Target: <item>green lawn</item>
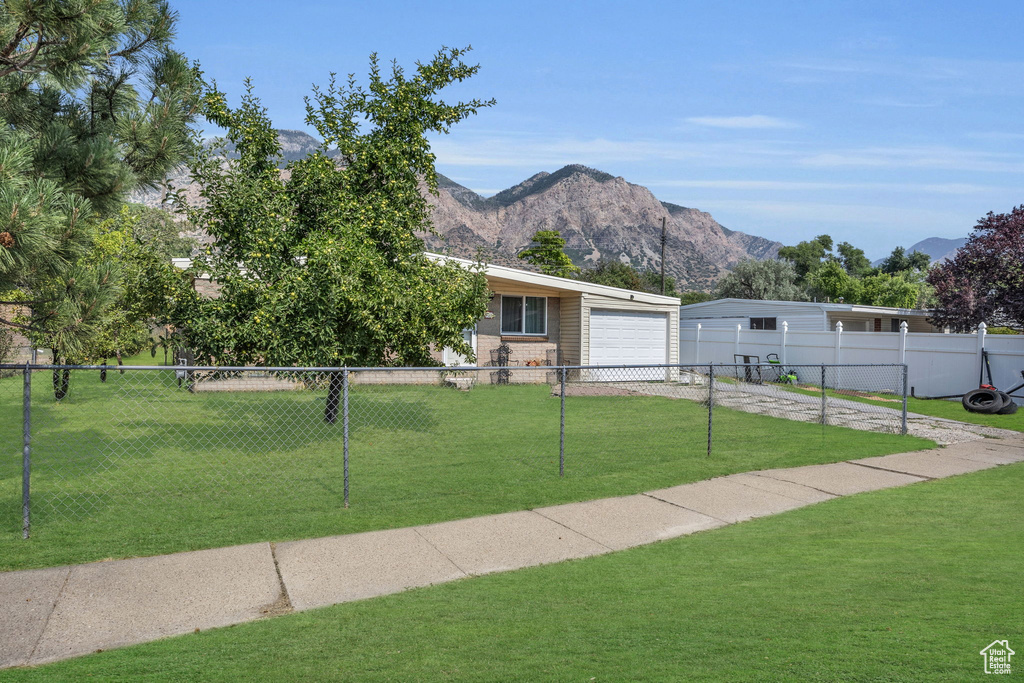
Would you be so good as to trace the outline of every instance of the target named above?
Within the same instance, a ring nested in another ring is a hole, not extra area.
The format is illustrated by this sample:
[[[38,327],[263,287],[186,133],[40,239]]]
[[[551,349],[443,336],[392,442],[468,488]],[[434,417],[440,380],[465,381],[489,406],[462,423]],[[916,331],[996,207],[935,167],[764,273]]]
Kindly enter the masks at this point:
[[[69,398],[55,404],[48,372],[33,375],[33,537],[21,540],[21,377],[0,381],[0,570],[31,568],[273,540],[285,540],[406,526],[631,493],[743,471],[826,462],[931,447],[931,441],[793,422],[715,408],[713,454],[707,456],[707,411],[700,403],[649,396],[571,397],[566,399],[565,478],[558,477],[559,401],[546,385],[502,386],[479,385],[467,393],[436,386],[353,386],[351,393],[351,508],[343,506],[342,427],[323,422],[325,391],[190,393],[179,388],[171,371],[109,372],[106,384],[92,371],[74,372]]]
[[[691,681],[921,681],[982,679],[981,649],[996,639],[1007,639],[1018,653],[1024,640],[1024,594],[1018,586],[1024,547],[1024,463],[944,480],[839,499],[779,515],[609,555],[478,578],[93,655],[36,669],[3,672],[11,681],[120,680],[314,680]]]
[[[1024,409],[1019,409],[1014,415],[988,415],[970,412],[964,409],[959,400],[926,400],[908,397],[908,412],[933,416],[1016,431],[1024,432]]]

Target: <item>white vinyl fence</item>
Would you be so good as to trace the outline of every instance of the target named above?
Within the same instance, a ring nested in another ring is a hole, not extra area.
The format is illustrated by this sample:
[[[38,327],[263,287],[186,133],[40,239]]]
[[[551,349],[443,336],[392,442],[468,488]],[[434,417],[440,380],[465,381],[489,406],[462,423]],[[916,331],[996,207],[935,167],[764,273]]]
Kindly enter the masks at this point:
[[[782,322],[779,330],[750,330],[737,327],[731,330],[694,328],[680,330],[680,362],[697,364],[746,362],[739,356],[749,356],[749,362],[766,363],[768,354],[776,353],[783,364],[802,365],[833,364],[908,364],[909,385],[915,395],[926,397],[961,394],[978,387],[982,363],[982,349],[987,350],[994,385],[1004,391],[1024,382],[1024,335],[989,335],[983,322],[975,334],[908,333],[904,324],[900,333],[868,332],[844,332],[839,322],[833,332],[788,330],[788,323]],[[1024,405],[1024,389],[1015,392],[1017,403]],[[856,385],[841,388],[860,389]],[[987,374],[982,382],[988,383]]]

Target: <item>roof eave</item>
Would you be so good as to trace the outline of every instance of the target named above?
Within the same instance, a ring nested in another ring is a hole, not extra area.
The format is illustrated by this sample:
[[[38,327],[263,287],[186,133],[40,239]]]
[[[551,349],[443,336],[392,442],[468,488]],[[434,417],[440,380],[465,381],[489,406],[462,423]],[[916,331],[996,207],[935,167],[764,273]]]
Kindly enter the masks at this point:
[[[605,296],[660,305],[678,306],[679,301],[677,297],[666,296],[585,282],[513,268],[483,263],[484,274],[491,277],[516,281],[560,290]],[[432,260],[453,262],[469,266],[477,264],[469,260],[427,252],[424,254]]]

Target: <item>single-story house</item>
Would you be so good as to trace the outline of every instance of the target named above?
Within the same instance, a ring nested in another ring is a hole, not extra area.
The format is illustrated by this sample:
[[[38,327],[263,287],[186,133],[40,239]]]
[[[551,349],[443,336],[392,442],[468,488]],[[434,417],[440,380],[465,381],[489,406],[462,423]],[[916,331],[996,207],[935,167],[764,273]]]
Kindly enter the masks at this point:
[[[465,336],[482,367],[499,365],[498,349],[506,342],[511,352],[507,362],[510,367],[569,365],[618,365],[677,364],[679,356],[679,298],[595,284],[502,266],[485,265],[484,274],[493,296],[484,317]],[[446,366],[468,366],[468,361],[447,348],[434,351],[434,357]],[[195,283],[197,290],[209,296],[216,296],[216,285],[200,277]],[[469,267],[473,261],[428,253],[428,258],[458,263]],[[190,259],[174,259],[174,265],[184,269],[190,265]],[[525,379],[528,373],[519,370],[516,380]],[[544,381],[543,371],[537,371],[538,381]]]
[[[901,322],[907,322],[909,332],[920,333],[924,332],[939,333],[945,331],[929,322],[930,311],[924,310],[839,303],[799,302],[727,298],[681,306],[679,313],[681,327],[689,329],[701,325],[702,329],[735,329],[738,324],[744,329],[776,330],[782,328],[782,323],[787,322],[789,330],[834,331],[837,322],[842,322],[844,331],[861,332],[899,332]]]
[[[678,317],[678,298],[628,290],[496,265],[485,265],[484,274],[493,296],[483,319],[465,335],[474,350],[480,365],[497,365],[497,350],[503,342],[511,349],[511,365],[591,365],[676,364],[679,356]],[[465,365],[466,361],[445,349],[438,358],[446,365]],[[428,253],[429,258],[471,265],[471,261]]]

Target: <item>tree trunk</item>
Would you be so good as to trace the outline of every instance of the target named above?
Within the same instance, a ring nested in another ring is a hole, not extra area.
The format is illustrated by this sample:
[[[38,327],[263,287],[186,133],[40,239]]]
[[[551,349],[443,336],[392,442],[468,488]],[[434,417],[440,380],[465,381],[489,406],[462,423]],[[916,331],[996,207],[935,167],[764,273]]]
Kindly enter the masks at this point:
[[[65,398],[69,390],[70,370],[66,369],[53,369],[53,383],[55,399],[59,401]]]
[[[343,377],[341,372],[330,372],[328,392],[325,413],[325,422],[329,424],[334,424],[337,419],[340,404],[343,385]]]

